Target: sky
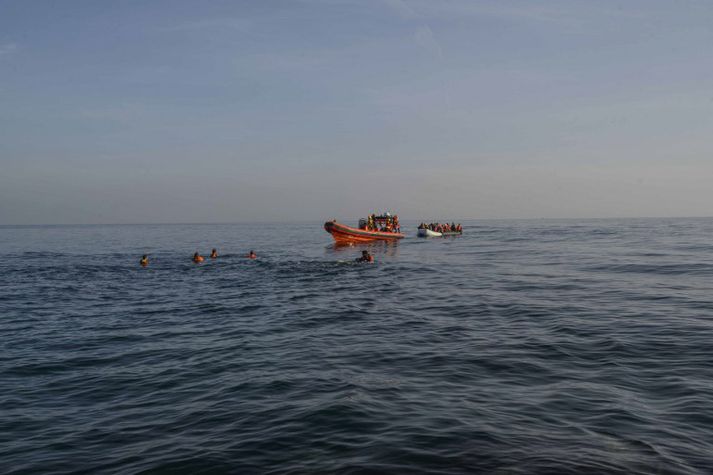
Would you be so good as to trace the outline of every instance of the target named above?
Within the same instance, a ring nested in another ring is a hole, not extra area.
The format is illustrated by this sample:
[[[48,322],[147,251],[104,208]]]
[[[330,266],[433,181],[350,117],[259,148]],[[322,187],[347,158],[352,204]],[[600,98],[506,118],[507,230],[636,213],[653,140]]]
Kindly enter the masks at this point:
[[[405,219],[564,218],[713,215],[713,2],[708,0],[392,0],[190,1],[0,0],[0,224],[52,224],[354,220],[373,211],[390,210]]]

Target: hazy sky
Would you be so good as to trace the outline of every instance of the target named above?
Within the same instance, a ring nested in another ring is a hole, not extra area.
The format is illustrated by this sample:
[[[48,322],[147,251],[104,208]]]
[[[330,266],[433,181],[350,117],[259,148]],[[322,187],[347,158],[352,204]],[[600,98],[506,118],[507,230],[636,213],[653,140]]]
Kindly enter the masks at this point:
[[[713,1],[707,0],[471,0],[111,1],[54,1],[0,0],[0,224],[47,223],[199,222],[339,218],[349,220],[377,209],[392,209],[404,218],[425,219],[713,215]]]

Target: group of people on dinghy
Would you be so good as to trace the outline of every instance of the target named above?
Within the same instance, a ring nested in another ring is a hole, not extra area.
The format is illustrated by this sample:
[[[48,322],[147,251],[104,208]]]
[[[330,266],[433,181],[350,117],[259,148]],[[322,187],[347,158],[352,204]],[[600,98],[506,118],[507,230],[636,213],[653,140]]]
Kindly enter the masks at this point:
[[[439,223],[421,223],[418,227],[418,229],[427,229],[434,232],[441,233],[462,233],[462,227],[460,223],[456,225],[455,223],[448,224],[448,223],[443,224]]]

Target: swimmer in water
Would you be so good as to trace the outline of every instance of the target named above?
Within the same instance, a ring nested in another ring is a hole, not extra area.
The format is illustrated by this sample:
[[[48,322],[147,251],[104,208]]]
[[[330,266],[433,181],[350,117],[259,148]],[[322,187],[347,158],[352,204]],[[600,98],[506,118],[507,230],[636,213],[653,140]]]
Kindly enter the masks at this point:
[[[356,262],[364,262],[373,263],[374,259],[367,250],[363,250],[365,251],[362,251],[362,256],[356,259]]]
[[[143,267],[144,267],[148,266],[149,262],[148,257],[147,255],[143,255],[140,261],[140,265]]]
[[[192,260],[193,260],[194,263],[200,263],[204,261],[204,258],[197,252],[195,252]]]
[[[252,249],[247,256],[247,257],[251,259],[255,259],[258,257]]]
[[[218,256],[217,250],[214,247],[211,252],[210,257],[212,259],[216,259]]]

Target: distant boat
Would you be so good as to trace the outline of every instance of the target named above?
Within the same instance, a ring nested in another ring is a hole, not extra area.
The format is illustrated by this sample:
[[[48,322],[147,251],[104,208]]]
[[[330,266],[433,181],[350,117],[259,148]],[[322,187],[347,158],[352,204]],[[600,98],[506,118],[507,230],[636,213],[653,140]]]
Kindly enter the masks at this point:
[[[349,244],[370,242],[377,241],[395,241],[404,238],[404,234],[394,231],[393,229],[398,230],[398,216],[387,215],[377,216],[373,215],[368,219],[361,219],[359,223],[359,227],[353,227],[339,223],[335,220],[324,223],[324,229],[331,234],[336,243],[341,244]]]
[[[457,236],[462,235],[462,230],[451,231],[449,226],[446,226],[447,231],[440,231],[442,232],[432,230],[427,227],[419,227],[417,235],[420,237],[438,237],[453,236]]]

